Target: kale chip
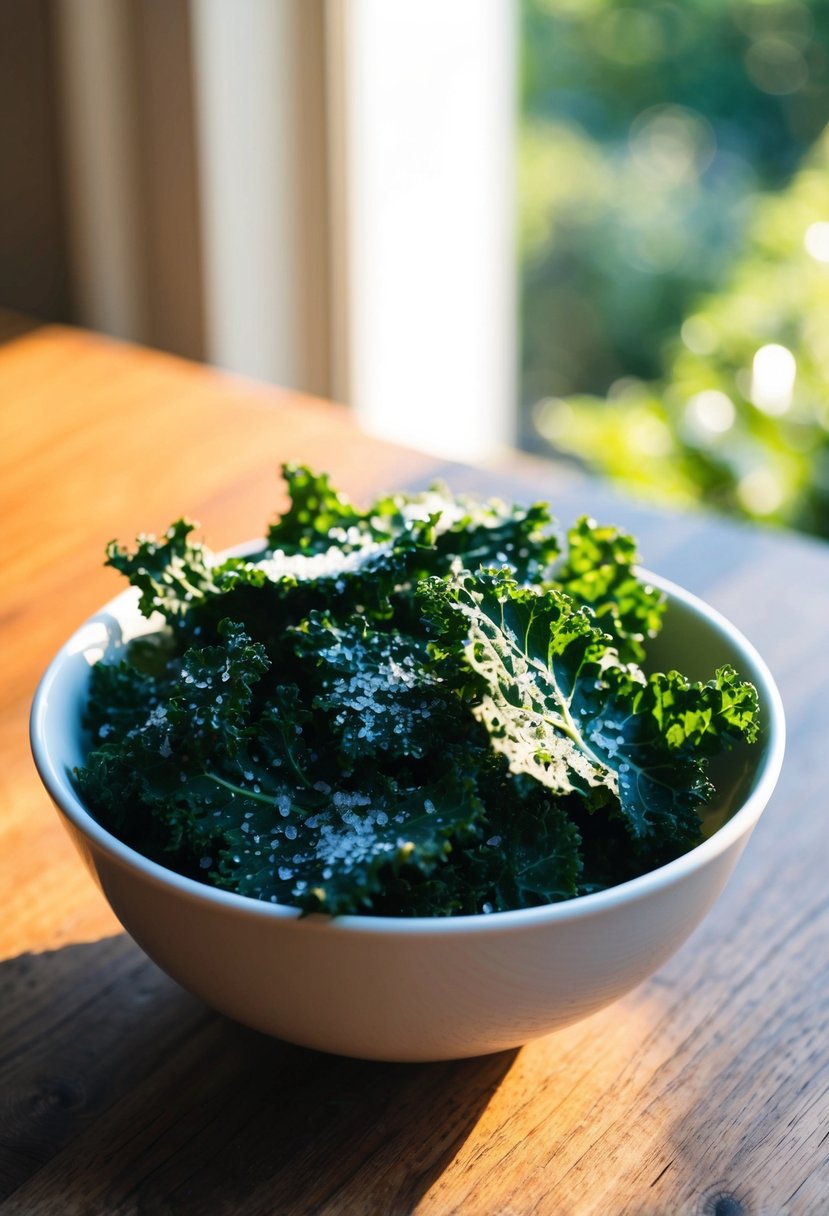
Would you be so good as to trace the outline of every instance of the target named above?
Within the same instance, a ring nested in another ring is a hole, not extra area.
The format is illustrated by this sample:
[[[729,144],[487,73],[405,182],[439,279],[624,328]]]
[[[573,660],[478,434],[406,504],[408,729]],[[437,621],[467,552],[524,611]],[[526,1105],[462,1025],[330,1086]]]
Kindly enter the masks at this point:
[[[161,540],[140,536],[133,552],[111,543],[106,559],[139,589],[141,612],[160,615],[159,631],[130,645],[126,659],[93,667],[86,716],[90,749],[74,780],[92,813],[119,838],[170,869],[245,896],[335,915],[441,916],[499,911],[554,902],[614,885],[683,853],[701,840],[701,811],[712,796],[708,759],[739,741],[754,742],[758,729],[757,693],[728,666],[695,683],[674,671],[646,676],[640,666],[663,618],[665,596],[638,577],[635,541],[624,533],[582,517],[561,542],[546,504],[520,506],[455,497],[444,487],[383,497],[363,510],[305,466],[284,466],[290,506],[269,528],[261,552],[220,558],[192,538],[194,524],[179,519]]]

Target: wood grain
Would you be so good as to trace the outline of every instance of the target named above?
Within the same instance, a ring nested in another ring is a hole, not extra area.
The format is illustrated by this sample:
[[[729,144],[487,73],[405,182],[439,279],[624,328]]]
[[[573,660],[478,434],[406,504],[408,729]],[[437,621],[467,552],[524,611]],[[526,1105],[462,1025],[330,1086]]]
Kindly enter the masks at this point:
[[[0,1197],[4,1214],[339,1214],[447,1216],[622,1216],[811,1216],[829,1210],[829,892],[826,884],[829,554],[825,545],[699,516],[671,515],[627,502],[569,469],[510,454],[487,470],[455,467],[363,437],[339,406],[270,389],[79,332],[49,327],[0,346],[0,503],[4,519],[0,589],[3,677],[0,693],[0,994]],[[26,745],[27,708],[39,674],[64,637],[119,586],[100,561],[106,540],[162,528],[179,513],[194,515],[217,547],[258,533],[281,502],[276,466],[295,458],[329,470],[356,497],[445,476],[455,488],[552,499],[565,523],[584,510],[636,529],[647,565],[704,595],[746,631],[770,663],[784,694],[790,739],[782,781],[732,881],[709,917],[668,965],[624,1000],[577,1026],[503,1055],[448,1064],[389,1066],[328,1057],[263,1038],[208,1011],[161,973],[121,931],[73,852],[37,780]]]

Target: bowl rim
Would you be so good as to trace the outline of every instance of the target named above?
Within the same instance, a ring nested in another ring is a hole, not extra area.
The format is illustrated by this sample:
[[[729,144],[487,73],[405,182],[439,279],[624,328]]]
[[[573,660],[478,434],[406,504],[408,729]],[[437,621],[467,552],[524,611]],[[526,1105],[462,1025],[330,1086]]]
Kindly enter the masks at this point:
[[[712,835],[677,858],[653,870],[609,888],[556,903],[521,909],[443,917],[399,917],[350,914],[333,917],[321,913],[306,914],[291,905],[272,903],[226,891],[179,874],[142,855],[110,833],[88,812],[50,746],[49,696],[66,662],[77,654],[82,633],[107,613],[120,621],[126,611],[138,618],[138,592],[129,587],[108,601],[76,628],[52,659],[39,681],[32,703],[29,722],[30,745],[36,769],[56,808],[81,835],[119,866],[140,874],[153,885],[174,891],[196,903],[224,909],[229,913],[266,921],[295,922],[306,930],[340,934],[422,936],[507,932],[590,918],[672,887],[725,852],[753,830],[776,785],[781,770],[785,748],[785,716],[781,696],[767,664],[746,636],[714,607],[678,584],[639,566],[637,575],[706,620],[740,654],[741,675],[756,684],[766,722],[767,748],[752,789],[742,804]],[[222,552],[217,557],[257,552],[263,541],[249,541]]]

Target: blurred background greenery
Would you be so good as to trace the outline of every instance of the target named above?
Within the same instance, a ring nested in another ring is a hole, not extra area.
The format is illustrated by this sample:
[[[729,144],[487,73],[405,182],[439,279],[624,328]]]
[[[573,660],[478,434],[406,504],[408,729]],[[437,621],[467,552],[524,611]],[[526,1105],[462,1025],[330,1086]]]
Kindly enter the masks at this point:
[[[521,0],[520,246],[522,331],[521,442],[530,449],[564,454],[654,499],[704,504],[829,538],[829,0]]]

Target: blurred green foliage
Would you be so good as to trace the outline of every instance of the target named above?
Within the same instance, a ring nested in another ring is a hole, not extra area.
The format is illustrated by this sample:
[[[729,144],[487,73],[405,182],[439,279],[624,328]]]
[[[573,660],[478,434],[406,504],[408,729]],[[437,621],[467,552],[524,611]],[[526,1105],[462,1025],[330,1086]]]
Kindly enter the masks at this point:
[[[829,536],[829,135],[829,0],[686,0],[680,3],[606,0],[523,0],[522,121],[520,139],[521,206],[523,442],[532,448],[541,440],[655,497],[696,501]]]

